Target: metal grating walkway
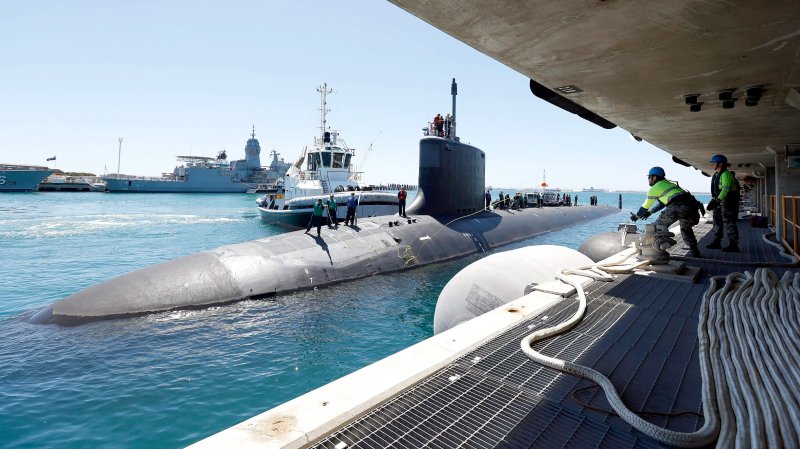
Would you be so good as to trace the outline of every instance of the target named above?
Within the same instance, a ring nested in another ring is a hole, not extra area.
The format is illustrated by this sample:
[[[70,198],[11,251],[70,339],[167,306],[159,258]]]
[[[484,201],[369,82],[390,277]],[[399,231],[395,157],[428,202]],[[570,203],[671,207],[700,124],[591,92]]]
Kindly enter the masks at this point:
[[[438,372],[317,443],[317,448],[548,448],[660,448],[665,446],[637,432],[612,412],[601,390],[586,380],[563,374],[530,361],[519,349],[520,340],[535,329],[561,322],[575,311],[578,302],[571,297],[477,348]],[[689,432],[702,426],[699,371],[696,330],[700,299],[709,279],[705,274],[697,285],[636,275],[623,275],[612,283],[594,282],[585,287],[588,297],[587,317],[573,330],[535,345],[542,353],[590,366],[609,377],[628,406],[635,411],[669,413],[673,415],[643,415],[648,420],[674,430]],[[775,249],[759,240],[765,231],[740,225],[743,253],[731,255],[747,261],[782,261]],[[703,269],[725,273],[747,268],[702,263]],[[711,227],[702,225],[695,228],[702,245],[711,239],[703,236]]]

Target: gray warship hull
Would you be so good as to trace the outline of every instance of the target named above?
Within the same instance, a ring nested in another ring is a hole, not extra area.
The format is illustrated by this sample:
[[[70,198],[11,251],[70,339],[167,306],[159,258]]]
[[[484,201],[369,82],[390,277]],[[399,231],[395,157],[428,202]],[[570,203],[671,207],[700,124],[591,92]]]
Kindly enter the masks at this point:
[[[26,192],[35,190],[40,182],[49,176],[54,171],[43,167],[38,167],[15,165],[6,165],[0,164],[0,192]]]
[[[168,179],[143,179],[105,178],[106,188],[110,192],[147,193],[244,193],[250,188],[255,187],[258,183],[235,181],[230,170],[216,169],[193,168],[187,178],[178,180]]]

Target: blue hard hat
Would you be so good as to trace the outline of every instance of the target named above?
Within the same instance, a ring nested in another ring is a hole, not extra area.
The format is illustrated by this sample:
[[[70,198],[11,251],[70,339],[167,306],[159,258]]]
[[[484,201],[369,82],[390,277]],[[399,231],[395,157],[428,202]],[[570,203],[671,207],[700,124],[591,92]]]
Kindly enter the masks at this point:
[[[665,177],[665,172],[663,168],[657,166],[650,169],[647,176],[649,176],[648,177],[656,175],[655,176]]]
[[[727,163],[727,157],[723,155],[718,154],[712,156],[709,161],[711,163]]]

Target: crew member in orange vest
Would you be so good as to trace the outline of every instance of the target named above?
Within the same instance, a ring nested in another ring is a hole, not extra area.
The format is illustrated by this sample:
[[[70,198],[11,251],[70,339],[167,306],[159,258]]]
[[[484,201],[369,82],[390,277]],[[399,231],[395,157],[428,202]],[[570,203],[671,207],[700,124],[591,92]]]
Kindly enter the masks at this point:
[[[443,135],[443,119],[441,115],[437,114],[434,119],[434,125],[437,135],[437,136],[442,137]]]

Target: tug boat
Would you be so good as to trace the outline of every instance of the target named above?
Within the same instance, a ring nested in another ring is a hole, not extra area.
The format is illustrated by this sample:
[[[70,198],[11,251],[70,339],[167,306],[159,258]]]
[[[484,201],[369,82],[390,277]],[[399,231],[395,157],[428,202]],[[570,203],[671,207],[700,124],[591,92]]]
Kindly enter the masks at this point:
[[[356,213],[358,217],[370,217],[395,214],[398,212],[398,199],[395,193],[372,191],[371,187],[362,183],[362,173],[356,170],[354,163],[355,150],[347,145],[337,131],[329,129],[327,123],[327,95],[332,91],[324,84],[316,89],[321,97],[320,135],[314,138],[313,150],[303,152],[295,163],[290,166],[284,177],[283,187],[262,196],[256,200],[261,218],[265,222],[293,229],[306,227],[310,220],[314,204],[320,197],[326,203],[332,193],[337,204],[337,218],[343,221],[346,215],[346,204],[352,192],[359,201]]]

